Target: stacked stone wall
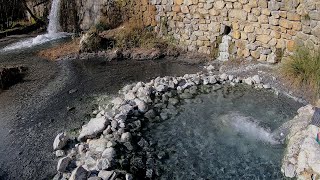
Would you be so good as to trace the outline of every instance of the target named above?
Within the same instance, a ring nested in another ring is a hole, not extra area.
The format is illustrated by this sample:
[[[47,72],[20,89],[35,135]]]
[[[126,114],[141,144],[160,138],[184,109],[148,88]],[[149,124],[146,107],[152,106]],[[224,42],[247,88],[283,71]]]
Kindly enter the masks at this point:
[[[157,8],[156,21],[157,21],[156,30],[160,34],[172,36],[179,41],[179,44],[189,51],[197,51],[201,53],[213,54],[221,37],[225,31],[226,26],[231,28],[230,36],[233,38],[229,50],[233,57],[240,58],[249,58],[274,63],[294,50],[297,45],[304,45],[310,49],[319,48],[320,30],[320,2],[316,0],[151,0],[151,3]]]

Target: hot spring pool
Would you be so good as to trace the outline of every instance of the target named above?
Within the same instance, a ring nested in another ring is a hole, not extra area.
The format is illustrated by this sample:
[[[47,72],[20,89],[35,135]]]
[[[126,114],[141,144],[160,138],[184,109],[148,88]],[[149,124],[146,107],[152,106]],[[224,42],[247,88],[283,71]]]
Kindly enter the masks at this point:
[[[156,150],[166,152],[168,156],[160,165],[161,173],[160,179],[179,179],[183,180],[190,179],[280,179],[283,177],[280,170],[282,157],[285,147],[272,137],[272,133],[285,122],[293,118],[297,110],[302,105],[292,100],[284,97],[276,97],[272,92],[264,90],[257,90],[240,86],[235,88],[225,88],[209,94],[203,94],[198,96],[191,102],[186,102],[178,108],[180,111],[179,115],[166,121],[154,124],[146,134],[147,137],[156,141]]]

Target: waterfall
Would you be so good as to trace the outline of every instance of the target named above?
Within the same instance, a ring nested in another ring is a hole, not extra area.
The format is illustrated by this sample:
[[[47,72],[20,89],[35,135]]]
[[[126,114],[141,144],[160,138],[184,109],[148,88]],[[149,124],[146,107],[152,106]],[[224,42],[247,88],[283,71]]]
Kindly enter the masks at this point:
[[[52,3],[50,13],[48,17],[49,21],[49,23],[46,34],[38,35],[38,36],[34,38],[30,38],[7,46],[0,51],[8,51],[26,48],[28,48],[39,45],[43,44],[50,41],[59,39],[67,36],[69,34],[64,32],[59,32],[60,27],[59,23],[60,5],[61,0],[53,0]]]
[[[49,24],[47,30],[48,34],[58,33],[56,32],[58,32],[60,27],[59,22],[60,13],[59,12],[60,8],[60,4],[61,0],[53,0],[51,7],[50,13],[48,18],[49,20]]]

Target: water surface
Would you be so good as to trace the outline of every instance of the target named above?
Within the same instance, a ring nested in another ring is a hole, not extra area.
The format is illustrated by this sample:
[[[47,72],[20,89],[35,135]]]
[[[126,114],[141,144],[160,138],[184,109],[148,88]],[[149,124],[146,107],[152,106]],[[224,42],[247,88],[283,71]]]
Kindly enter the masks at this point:
[[[272,130],[273,131],[295,115],[296,111],[301,105],[290,99],[282,97],[277,97],[271,92],[263,90],[259,91],[242,87],[226,89],[211,93],[198,96],[195,103],[187,103],[181,106],[182,112],[176,117],[155,125],[147,134],[158,142],[157,149],[168,152],[169,158],[163,162],[161,179],[179,179],[183,180],[190,179],[281,179],[280,165],[284,149],[283,145],[279,144],[271,135]]]

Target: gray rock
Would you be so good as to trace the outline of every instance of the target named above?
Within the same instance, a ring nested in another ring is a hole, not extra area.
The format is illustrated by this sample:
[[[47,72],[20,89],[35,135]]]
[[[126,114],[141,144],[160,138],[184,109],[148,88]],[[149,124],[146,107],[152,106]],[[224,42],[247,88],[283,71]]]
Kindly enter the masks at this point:
[[[251,77],[247,77],[249,78],[244,79],[244,82],[249,85],[252,85],[253,83],[253,81]]]
[[[155,118],[156,115],[153,109],[152,109],[148,111],[144,114],[144,118],[145,117],[150,120],[151,119]]]
[[[106,121],[105,117],[100,117],[98,118],[94,118],[89,121],[89,123],[83,126],[79,136],[78,139],[80,141],[82,141],[88,138],[91,138],[97,136],[97,134],[101,133],[106,128],[107,120]]]
[[[125,179],[128,180],[133,180],[133,176],[132,175],[127,173],[125,176]]]
[[[109,160],[109,161],[113,161],[113,160],[115,157],[116,156],[116,152],[114,148],[112,147],[108,147],[110,148],[107,148],[103,151],[102,156],[102,158],[105,158]]]
[[[89,174],[90,173],[81,166],[79,167],[78,167],[74,170],[73,171],[70,178],[68,179],[71,180],[87,180],[87,178]]]
[[[179,100],[175,98],[169,98],[168,102],[170,103],[168,104],[177,105],[179,102]]]
[[[98,177],[102,178],[104,180],[114,180],[116,178],[117,174],[113,171],[107,171],[103,170],[99,172]]]
[[[121,136],[121,141],[124,142],[129,142],[131,140],[131,136],[132,137],[130,132],[125,132],[127,133],[123,133]]]
[[[156,91],[161,92],[166,91],[167,87],[164,85],[159,85],[155,87]]]
[[[108,159],[103,158],[103,159],[98,160],[97,165],[97,169],[100,170],[107,170],[111,168],[112,166],[112,162]]]
[[[260,84],[261,83],[261,79],[260,79],[259,75],[255,75],[252,77],[252,81],[256,84]]]
[[[99,177],[95,176],[96,177],[89,177],[88,180],[103,180]]]
[[[102,138],[98,139],[94,139],[90,140],[88,144],[89,146],[89,150],[93,152],[98,152],[102,153],[107,147],[107,145],[108,141],[106,139]]]
[[[108,142],[107,145],[108,148],[116,146],[118,144],[114,141],[112,140]]]
[[[69,139],[69,137],[66,132],[62,132],[64,133],[59,133],[56,137],[53,144],[53,149],[55,150],[59,150],[63,148],[67,143],[67,142]]]
[[[57,171],[60,172],[65,172],[67,167],[68,167],[69,164],[71,160],[72,159],[68,157],[64,157],[64,158],[59,159],[57,167]]]
[[[220,75],[220,79],[223,81],[227,81],[228,79],[228,75],[224,73]]]
[[[138,108],[139,112],[144,113],[146,113],[147,112],[149,107],[148,107],[147,103],[146,103],[143,101],[137,98],[135,99],[134,100],[134,101]]]
[[[189,93],[183,92],[185,93],[180,94],[180,98],[183,99],[189,99],[193,98],[193,95]]]

